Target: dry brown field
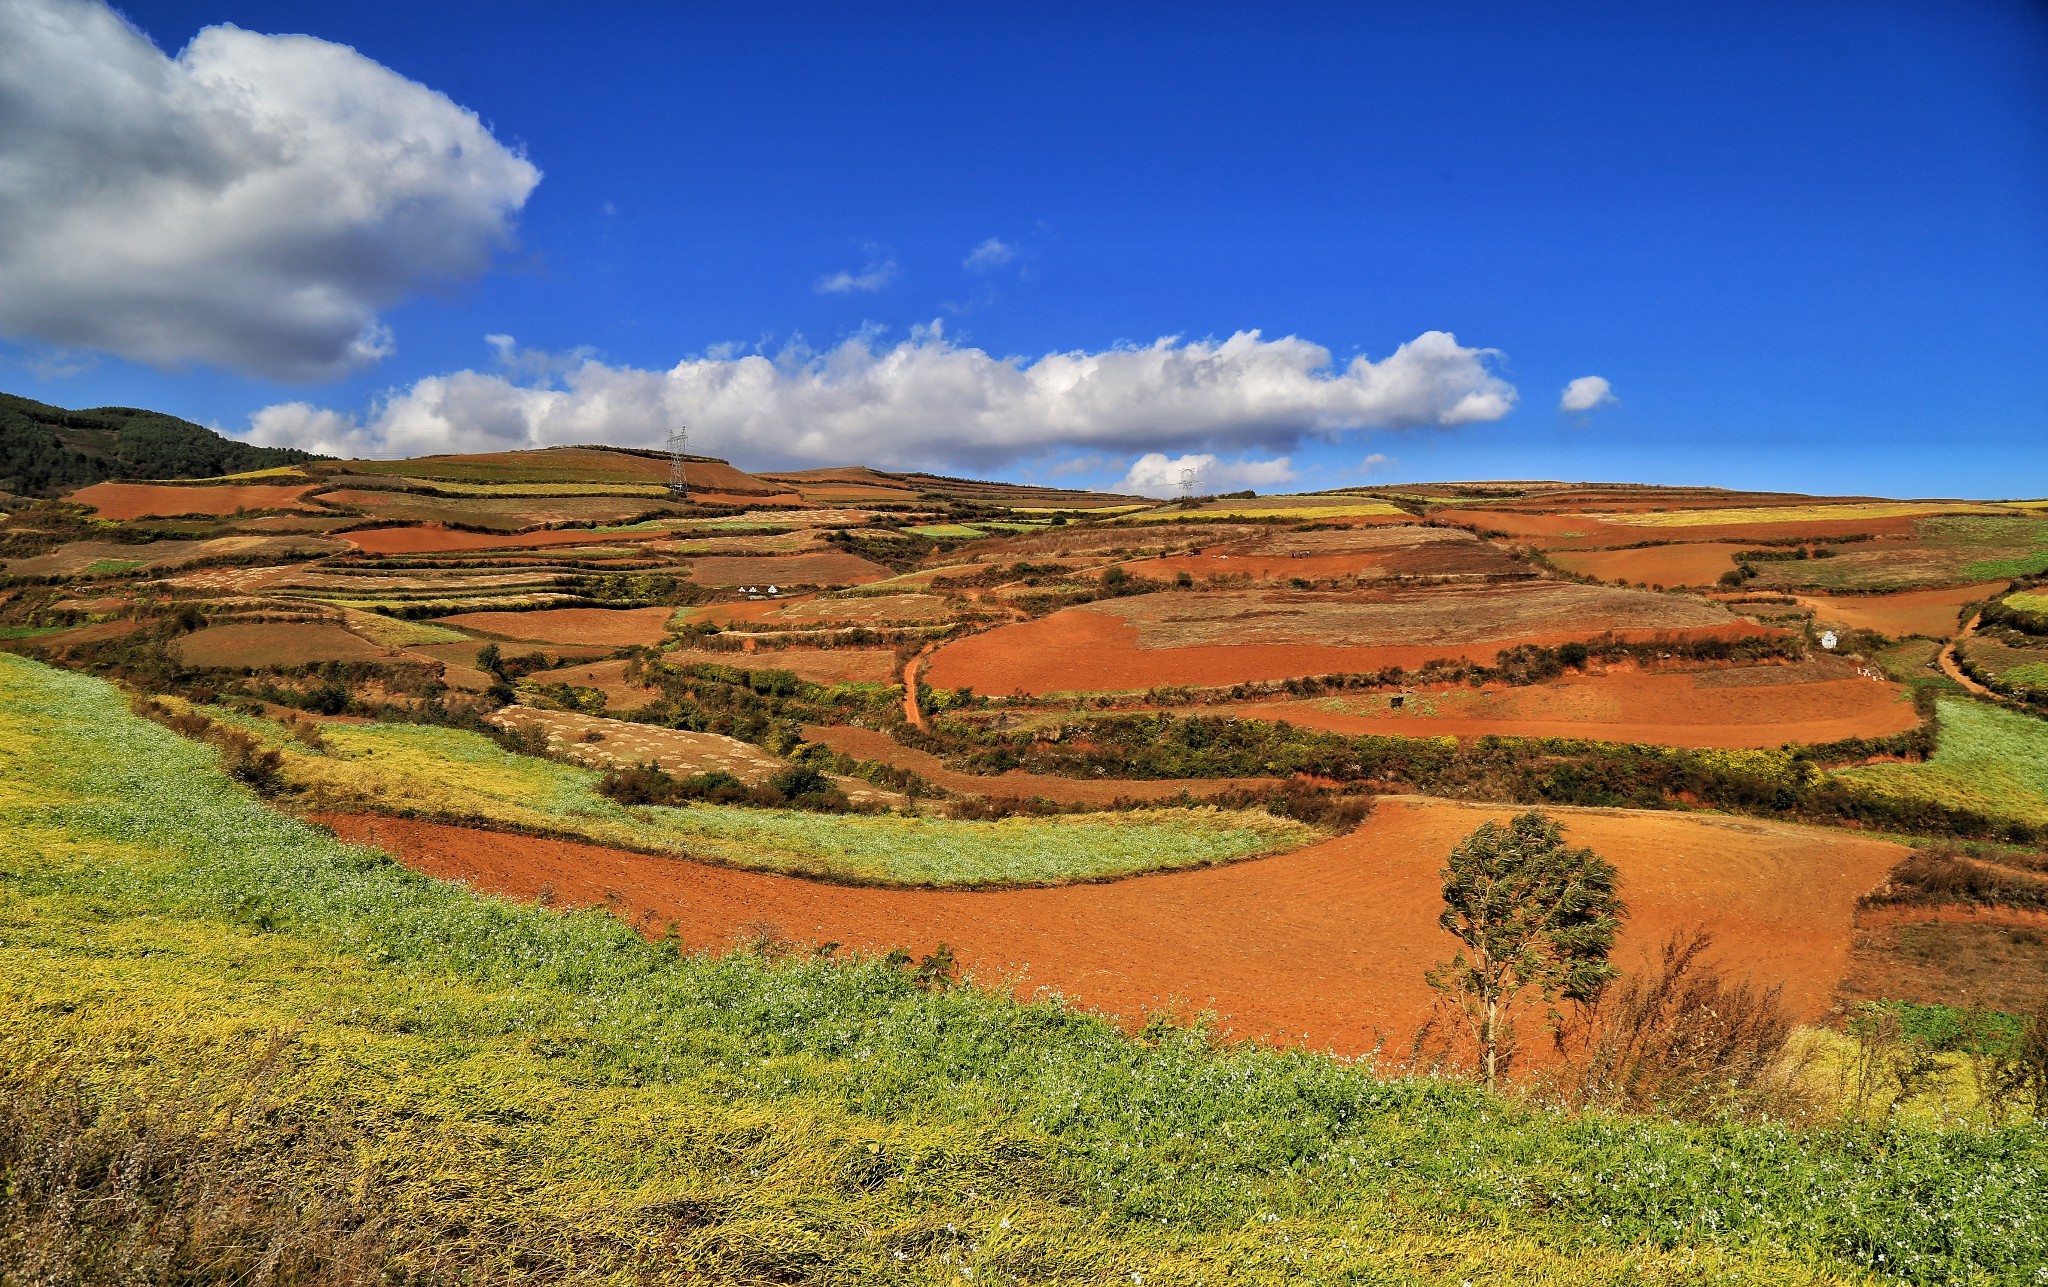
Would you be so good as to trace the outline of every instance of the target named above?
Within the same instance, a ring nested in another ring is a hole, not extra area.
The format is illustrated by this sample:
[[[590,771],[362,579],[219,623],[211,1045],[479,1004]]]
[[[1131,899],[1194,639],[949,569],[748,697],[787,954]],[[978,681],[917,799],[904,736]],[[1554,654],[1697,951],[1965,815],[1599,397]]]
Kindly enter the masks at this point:
[[[140,483],[105,482],[79,489],[66,499],[92,508],[99,517],[114,520],[129,520],[146,517],[195,514],[228,515],[246,511],[295,508],[315,486],[233,485],[189,486]]]
[[[609,524],[676,509],[672,503],[661,499],[596,495],[553,497],[435,497],[396,491],[343,489],[322,493],[318,499],[325,503],[361,510],[371,519],[415,523],[460,524],[511,533],[557,524]]]
[[[512,612],[486,611],[456,614],[438,619],[437,624],[525,642],[616,647],[658,644],[674,611],[664,606],[634,609],[567,608]]]
[[[701,585],[725,587],[740,586],[843,586],[862,585],[891,577],[890,569],[841,550],[783,556],[752,556],[710,555],[690,559],[691,580]]]
[[[184,664],[201,667],[282,667],[330,661],[371,661],[388,659],[394,651],[369,642],[335,624],[315,622],[237,622],[209,626],[175,641],[171,650]]]
[[[1568,571],[1606,581],[1665,587],[1714,587],[1722,574],[1735,569],[1733,554],[1751,547],[1740,543],[1705,541],[1630,549],[1551,551],[1550,560]]]
[[[813,683],[836,683],[847,682],[889,684],[897,682],[901,668],[892,649],[850,648],[805,648],[749,650],[741,652],[677,649],[665,653],[663,659],[673,666],[714,665],[743,668],[785,670]]]
[[[2000,581],[1946,588],[1875,595],[1830,595],[1809,594],[1796,596],[1799,603],[1813,609],[1816,623],[1878,632],[1896,638],[1911,636],[1945,638],[1955,634],[1961,626],[1957,615],[1964,605],[1995,597],[2004,590],[2008,582]]]
[[[1270,702],[1235,703],[1210,710],[1340,733],[1415,736],[1567,738],[1708,748],[1774,748],[1788,743],[1815,744],[1853,738],[1878,738],[1908,731],[1921,722],[1903,687],[1859,674],[1857,666],[1837,658],[1810,662],[1677,673],[1622,670],[1566,678],[1542,685],[1423,689],[1403,694],[1398,709],[1387,692]]]

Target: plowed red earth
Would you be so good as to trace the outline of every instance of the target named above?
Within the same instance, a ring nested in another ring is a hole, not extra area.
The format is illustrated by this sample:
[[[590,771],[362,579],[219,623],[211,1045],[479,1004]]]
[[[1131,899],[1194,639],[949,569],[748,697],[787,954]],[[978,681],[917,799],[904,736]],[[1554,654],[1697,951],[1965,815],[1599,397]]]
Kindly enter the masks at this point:
[[[260,485],[174,486],[132,483],[104,482],[84,488],[67,497],[70,501],[93,508],[99,517],[116,520],[191,514],[225,515],[247,510],[291,508],[313,489],[313,485],[286,486]]]
[[[532,548],[563,545],[594,544],[645,539],[646,533],[600,534],[587,529],[554,529],[515,534],[472,532],[430,523],[412,526],[371,529],[342,533],[341,538],[365,553],[384,555],[436,553],[508,548]]]
[[[1572,678],[1538,686],[1499,688],[1487,694],[1463,690],[1407,695],[1400,710],[1391,709],[1388,695],[1233,705],[1211,711],[1342,733],[1418,736],[1569,738],[1707,748],[1772,748],[1788,743],[1816,744],[1856,737],[1881,738],[1917,727],[1920,719],[1900,686],[1857,676],[1818,677],[1791,667],[1758,667],[1696,675],[1624,672]]]
[[[1814,609],[1816,622],[1876,631],[1894,637],[1917,635],[1935,638],[1948,638],[1960,630],[1958,612],[1964,605],[1997,596],[2009,583],[2000,581],[1940,589],[1912,591],[1883,595],[1798,595],[1799,602]]]
[[[1741,543],[1702,542],[1617,550],[1559,551],[1550,556],[1553,562],[1569,571],[1603,580],[1655,586],[1686,587],[1715,585],[1722,574],[1734,569],[1733,553],[1752,547]]]
[[[1507,810],[1424,800],[1386,800],[1366,826],[1347,836],[1278,857],[1216,868],[1054,889],[964,892],[840,887],[580,844],[476,831],[419,821],[355,815],[319,817],[345,839],[382,848],[411,867],[494,894],[580,906],[622,900],[624,917],[652,935],[672,923],[690,946],[724,948],[747,928],[767,924],[799,942],[837,941],[854,950],[929,952],[943,940],[978,978],[1024,995],[1045,988],[1134,1023],[1154,1009],[1214,1009],[1234,1035],[1358,1054],[1372,1048],[1379,1033],[1402,1045],[1432,1007],[1422,973],[1455,943],[1438,926],[1441,863],[1450,848],[1482,820],[1507,817]],[[1716,934],[1718,956],[1737,973],[1784,985],[1787,1004],[1804,1019],[1822,1016],[1848,964],[1855,904],[1906,852],[1901,846],[1823,831],[1681,815],[1559,810],[1571,841],[1592,846],[1617,864],[1632,912],[1615,959],[1629,967],[1673,931],[1703,926]]]
[[[889,569],[849,553],[830,551],[788,556],[705,556],[691,560],[691,579],[698,584],[713,586],[823,585],[830,586],[864,585],[891,576]]]
[[[458,614],[441,619],[437,624],[480,631],[514,640],[577,645],[650,645],[660,642],[673,609],[661,607],[634,609],[570,608],[514,612],[478,612]]]
[[[1072,609],[965,638],[941,649],[932,657],[926,681],[939,689],[965,686],[989,695],[1142,690],[1163,686],[1211,687],[1315,675],[1374,672],[1397,666],[1412,669],[1439,658],[1491,663],[1500,650],[1521,644],[1555,645],[1600,634],[1597,625],[1583,632],[1520,636],[1476,643],[1396,646],[1267,645],[1218,645],[1170,648],[1141,648],[1139,630],[1110,613]],[[1748,624],[1672,631],[1613,630],[1621,638],[1728,637],[1758,633],[1760,628]]]

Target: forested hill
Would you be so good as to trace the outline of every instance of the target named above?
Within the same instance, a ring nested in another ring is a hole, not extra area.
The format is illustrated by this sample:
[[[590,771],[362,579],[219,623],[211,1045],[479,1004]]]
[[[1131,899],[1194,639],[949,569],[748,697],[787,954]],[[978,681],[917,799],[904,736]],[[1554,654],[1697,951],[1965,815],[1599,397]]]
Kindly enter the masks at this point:
[[[260,447],[231,440],[203,426],[163,413],[124,407],[106,407],[72,411],[12,395],[0,394],[0,492],[43,497],[109,478],[199,478],[286,465],[319,458],[297,449]]]

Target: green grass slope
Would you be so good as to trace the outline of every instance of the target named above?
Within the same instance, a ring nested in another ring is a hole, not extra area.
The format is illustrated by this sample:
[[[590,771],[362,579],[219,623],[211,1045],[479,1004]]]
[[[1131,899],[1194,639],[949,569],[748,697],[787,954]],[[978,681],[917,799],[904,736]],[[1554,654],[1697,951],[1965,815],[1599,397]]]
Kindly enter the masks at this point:
[[[978,821],[890,815],[844,815],[698,803],[683,807],[624,807],[596,791],[601,775],[595,770],[507,751],[481,734],[443,727],[385,723],[327,728],[322,753],[309,752],[270,721],[222,714],[285,756],[285,778],[301,792],[300,803],[319,811],[368,811],[494,824],[737,866],[862,883],[919,886],[991,886],[1052,884],[1220,863],[1294,848],[1322,838],[1312,827],[1255,810],[1169,809]]]
[[[1833,775],[1879,795],[1973,811],[1994,818],[2007,818],[2035,825],[2048,824],[2048,721],[1959,697],[1938,702],[1939,735],[1935,754],[1923,763],[1883,764],[1837,770]]]
[[[681,955],[601,917],[511,905],[428,879],[271,812],[220,773],[211,751],[130,715],[120,695],[98,681],[0,655],[0,1276],[23,1281],[292,1282],[1563,1283],[2021,1282],[2048,1270],[2048,1138],[2037,1128],[1948,1133],[1898,1126],[1802,1132],[1775,1125],[1704,1127],[1541,1114],[1448,1082],[1385,1079],[1313,1054],[1210,1048],[1193,1033],[1137,1042],[1051,1001],[1025,1006],[970,989],[926,992],[883,963]]]

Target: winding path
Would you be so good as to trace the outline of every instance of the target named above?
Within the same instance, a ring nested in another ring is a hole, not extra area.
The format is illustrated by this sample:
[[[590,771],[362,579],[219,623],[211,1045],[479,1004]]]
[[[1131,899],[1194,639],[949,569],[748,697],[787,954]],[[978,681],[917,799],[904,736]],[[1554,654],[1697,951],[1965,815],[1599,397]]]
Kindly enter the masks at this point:
[[[1960,641],[1973,635],[1981,622],[1981,613],[1973,616],[1958,634],[1945,643],[1938,654],[1938,661],[1943,672],[1952,680],[1971,693],[1995,700],[2002,700],[1997,693],[1966,675],[1955,660],[1955,647]]]

